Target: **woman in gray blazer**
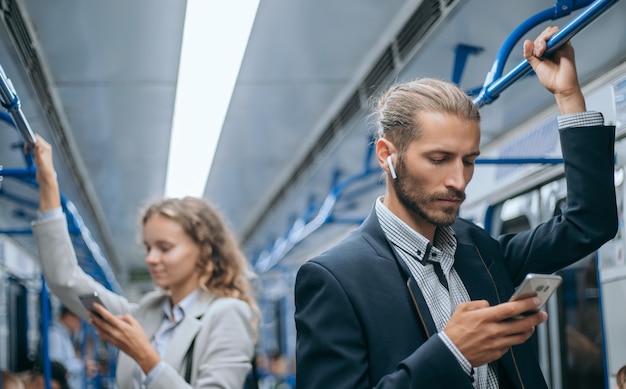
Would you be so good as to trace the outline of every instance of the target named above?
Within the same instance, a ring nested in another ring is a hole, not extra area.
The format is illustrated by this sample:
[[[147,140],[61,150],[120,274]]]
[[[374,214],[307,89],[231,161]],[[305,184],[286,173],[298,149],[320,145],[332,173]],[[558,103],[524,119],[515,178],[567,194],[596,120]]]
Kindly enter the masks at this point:
[[[124,297],[108,290],[83,271],[78,265],[61,206],[59,190],[52,160],[52,148],[37,134],[37,142],[33,149],[40,191],[39,218],[32,225],[44,275],[50,289],[66,306],[93,325],[101,338],[120,349],[116,375],[119,388],[242,388],[253,358],[257,307],[246,274],[247,263],[232,234],[215,210],[204,201],[196,198],[168,199],[152,204],[143,215],[143,242],[146,248],[145,260],[157,289],[143,297],[138,303],[131,303]],[[98,293],[103,304],[95,304],[89,312],[81,304],[79,296]]]

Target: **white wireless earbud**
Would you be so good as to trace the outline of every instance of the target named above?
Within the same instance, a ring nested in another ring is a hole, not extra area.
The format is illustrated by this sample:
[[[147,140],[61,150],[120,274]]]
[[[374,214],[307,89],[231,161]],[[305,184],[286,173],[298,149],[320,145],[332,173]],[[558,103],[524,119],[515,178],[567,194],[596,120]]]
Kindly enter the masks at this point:
[[[388,165],[389,169],[392,179],[394,179],[394,181],[397,177],[394,167],[393,167],[391,155],[389,155],[386,160]]]

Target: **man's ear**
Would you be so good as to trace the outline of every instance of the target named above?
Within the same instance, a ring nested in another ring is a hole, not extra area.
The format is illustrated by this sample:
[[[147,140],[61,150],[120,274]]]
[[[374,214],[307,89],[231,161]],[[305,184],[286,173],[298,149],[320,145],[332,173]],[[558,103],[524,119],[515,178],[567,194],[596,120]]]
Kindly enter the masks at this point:
[[[383,138],[379,138],[376,143],[376,154],[379,165],[381,169],[385,171],[390,175],[393,180],[397,178],[394,167],[396,163],[397,153],[394,145],[388,140]]]

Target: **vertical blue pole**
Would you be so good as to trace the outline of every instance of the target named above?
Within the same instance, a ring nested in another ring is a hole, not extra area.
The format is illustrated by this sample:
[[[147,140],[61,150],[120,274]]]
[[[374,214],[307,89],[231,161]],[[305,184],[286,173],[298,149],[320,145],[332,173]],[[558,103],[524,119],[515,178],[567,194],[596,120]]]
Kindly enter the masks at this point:
[[[603,371],[605,384],[605,388],[608,389],[610,388],[610,374],[608,360],[608,349],[606,341],[604,306],[603,296],[602,289],[603,285],[601,280],[600,261],[600,255],[598,250],[595,254],[596,268],[596,276],[598,288],[599,311],[600,315],[600,324],[601,332]]]
[[[42,274],[41,279],[41,324],[42,346],[42,358],[43,370],[45,381],[45,389],[51,389],[51,368],[48,349],[48,330],[50,319],[50,308],[49,299],[46,282]]]

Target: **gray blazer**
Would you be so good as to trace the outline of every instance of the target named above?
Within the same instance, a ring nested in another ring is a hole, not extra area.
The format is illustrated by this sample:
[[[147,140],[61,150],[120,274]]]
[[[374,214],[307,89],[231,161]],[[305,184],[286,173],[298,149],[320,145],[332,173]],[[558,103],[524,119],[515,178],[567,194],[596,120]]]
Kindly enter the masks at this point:
[[[162,359],[167,363],[147,388],[153,389],[194,388],[241,388],[250,369],[254,351],[254,339],[251,308],[244,302],[233,298],[220,298],[202,290],[199,298],[176,330]],[[96,291],[107,309],[117,315],[129,313],[139,321],[149,339],[155,333],[162,319],[164,303],[168,297],[164,291],[154,291],[143,297],[139,303],[131,303],[124,297],[108,290],[84,272],[78,264],[68,231],[65,216],[33,222],[32,228],[38,246],[44,277],[51,291],[70,309],[82,318],[87,320],[87,313],[77,296]],[[120,351],[116,375],[119,389],[133,388],[133,374],[137,366],[131,358]],[[186,367],[185,356],[194,339],[190,385],[184,379]]]

